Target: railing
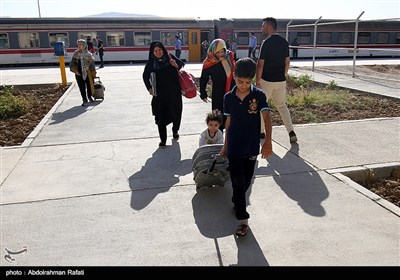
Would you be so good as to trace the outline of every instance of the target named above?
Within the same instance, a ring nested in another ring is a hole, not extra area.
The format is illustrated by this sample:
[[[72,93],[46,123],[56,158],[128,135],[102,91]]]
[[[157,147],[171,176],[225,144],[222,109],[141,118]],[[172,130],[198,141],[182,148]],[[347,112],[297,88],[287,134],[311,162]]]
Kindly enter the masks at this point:
[[[357,48],[358,30],[358,26],[360,19],[364,13],[364,10],[355,20],[332,22],[328,22],[320,23],[322,16],[317,19],[314,24],[307,24],[291,25],[293,20],[289,21],[286,27],[286,40],[289,41],[289,28],[305,27],[309,27],[314,26],[314,34],[313,47],[307,47],[289,46],[293,49],[313,49],[312,71],[314,71],[315,61],[315,50],[320,49],[340,50],[342,49],[353,50],[353,64],[352,77],[355,77],[355,72],[357,53],[359,49]],[[317,26],[328,25],[346,24],[347,23],[355,23],[354,48],[332,47],[317,47]],[[365,20],[368,21],[386,21],[399,20],[399,18],[392,18],[388,19]],[[389,50],[389,49],[364,48],[361,49],[365,50],[384,51]],[[400,52],[400,50],[395,50],[391,49],[389,51]]]

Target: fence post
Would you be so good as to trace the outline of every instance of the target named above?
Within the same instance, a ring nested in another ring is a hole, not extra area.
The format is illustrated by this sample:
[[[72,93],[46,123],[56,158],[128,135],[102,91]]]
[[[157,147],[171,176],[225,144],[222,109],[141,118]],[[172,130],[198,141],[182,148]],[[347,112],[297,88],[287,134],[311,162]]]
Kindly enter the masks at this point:
[[[313,55],[312,70],[314,73],[315,58],[315,54],[317,38],[317,25],[320,20],[323,17],[321,16],[320,15],[319,20],[318,18],[314,24],[314,34],[313,51]]]
[[[292,19],[287,23],[286,28],[286,41],[290,42],[289,41],[289,25],[292,23],[293,19]]]
[[[364,13],[364,10],[358,17],[355,21],[355,32],[354,42],[353,59],[353,65],[352,76],[354,79],[355,75],[355,65],[357,53],[357,49],[358,31],[358,26],[359,20]]]

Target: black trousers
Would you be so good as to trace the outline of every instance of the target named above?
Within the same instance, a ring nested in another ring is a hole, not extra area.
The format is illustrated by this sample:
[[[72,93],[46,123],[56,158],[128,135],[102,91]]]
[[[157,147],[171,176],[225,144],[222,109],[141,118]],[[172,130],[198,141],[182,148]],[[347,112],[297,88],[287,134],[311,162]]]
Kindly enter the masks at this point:
[[[248,57],[255,59],[256,59],[255,51],[256,51],[254,47],[254,49],[251,47],[249,47],[248,53]]]
[[[104,66],[104,62],[103,59],[104,53],[103,52],[99,52],[99,56],[101,63],[100,67],[101,66]]]
[[[212,110],[218,109],[222,114],[223,118],[223,122],[221,124],[219,128],[221,131],[222,133],[225,128],[225,124],[227,117],[227,116],[223,114],[223,107],[224,93],[220,94],[220,93],[213,92],[212,95]]]
[[[236,219],[241,220],[248,219],[250,216],[246,209],[246,193],[249,188],[251,184],[255,166],[256,161],[256,157],[252,158],[247,158],[229,157],[229,167],[231,180],[233,191],[232,201],[234,205],[236,213]]]
[[[82,97],[82,101],[84,102],[88,102],[88,96],[91,97],[92,95],[90,83],[89,78],[87,75],[86,80],[83,80],[82,76],[79,76],[75,75],[78,86]],[[85,92],[87,91],[87,93]],[[87,87],[87,90],[86,89]]]
[[[180,58],[181,52],[181,50],[177,49],[175,51],[175,56],[178,58]]]
[[[158,124],[158,128],[160,139],[162,142],[166,142],[167,138],[167,126],[162,124]],[[172,132],[174,133],[178,133],[179,129],[180,129],[181,119],[180,119],[173,122]]]

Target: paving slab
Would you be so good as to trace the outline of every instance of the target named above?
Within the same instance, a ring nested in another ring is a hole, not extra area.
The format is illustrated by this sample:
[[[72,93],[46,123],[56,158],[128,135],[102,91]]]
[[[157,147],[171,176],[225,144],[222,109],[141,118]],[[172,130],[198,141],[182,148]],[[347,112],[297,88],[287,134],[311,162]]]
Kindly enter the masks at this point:
[[[385,118],[381,119],[374,119],[317,124],[305,125],[295,125],[294,128],[299,140],[297,146],[292,148],[298,154],[307,161],[312,163],[320,169],[328,169],[351,166],[399,161],[400,157],[400,118]],[[287,149],[291,148],[288,138],[287,130],[282,126],[273,128],[273,139]]]
[[[11,147],[4,148],[6,147],[0,147],[0,185],[2,184],[5,179],[9,176],[12,171],[24,154],[26,150],[26,148],[14,147],[15,148]]]

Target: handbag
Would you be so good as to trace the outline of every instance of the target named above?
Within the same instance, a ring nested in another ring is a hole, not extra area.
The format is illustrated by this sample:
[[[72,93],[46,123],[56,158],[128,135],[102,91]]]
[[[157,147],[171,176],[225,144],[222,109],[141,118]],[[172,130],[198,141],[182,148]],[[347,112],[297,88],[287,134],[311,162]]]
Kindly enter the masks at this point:
[[[178,79],[180,84],[181,90],[182,95],[189,99],[192,98],[196,97],[197,93],[197,87],[193,76],[189,73],[184,70],[178,70]]]
[[[197,93],[197,87],[195,82],[195,78],[191,74],[184,70],[183,69],[179,70],[177,69],[178,76],[178,80],[181,88],[181,92],[183,96],[190,99],[196,97]],[[170,60],[173,57],[169,54]]]

